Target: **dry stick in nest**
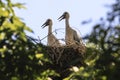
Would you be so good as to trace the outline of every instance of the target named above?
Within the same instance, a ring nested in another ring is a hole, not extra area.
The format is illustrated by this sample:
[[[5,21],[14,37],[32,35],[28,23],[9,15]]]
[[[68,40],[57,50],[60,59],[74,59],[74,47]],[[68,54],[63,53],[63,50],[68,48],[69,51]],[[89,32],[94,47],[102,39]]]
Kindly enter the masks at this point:
[[[54,32],[57,33],[58,30],[65,29],[63,28],[58,28],[60,29],[56,29],[51,33],[46,36],[40,40],[40,42],[49,36]]]
[[[48,55],[49,53],[51,60],[52,58],[53,63],[53,67],[54,65],[53,69],[60,74],[61,78],[62,76],[63,78],[68,76],[71,72],[69,69],[73,66],[79,66],[83,65],[83,62],[81,54],[79,54],[79,52],[73,47],[75,46],[63,46],[59,47],[49,47],[47,48],[48,52]],[[77,48],[80,46],[76,45]]]
[[[75,55],[77,58],[78,56],[76,56],[76,55],[80,55],[82,57],[81,52],[78,51],[76,48],[74,48],[74,46],[51,47],[48,49],[48,54],[50,54],[50,56],[53,61],[53,63],[55,61],[55,64],[60,64],[61,62],[60,61],[64,62],[64,61],[66,62],[66,61],[69,62],[69,58],[71,60],[72,58],[69,57],[74,57],[75,58]],[[68,56],[70,56],[68,57]],[[64,54],[63,54],[64,53]],[[60,63],[59,62],[60,62]],[[62,65],[61,65],[62,66]]]
[[[64,47],[62,51],[60,48],[57,48],[58,56],[56,61],[58,65],[58,63],[59,61],[62,56],[62,54],[64,50]],[[60,65],[62,66],[61,62]]]
[[[86,45],[85,47],[84,43],[75,42],[71,42],[69,41],[70,44],[65,46],[67,47],[71,47],[79,52],[79,53],[84,54],[86,51]]]
[[[81,53],[83,55],[84,52],[85,54],[85,48],[86,48],[84,44],[82,43],[77,43],[69,42],[72,44],[69,45],[57,47],[51,48],[55,59],[56,64],[58,64],[58,63],[62,56],[63,52],[66,47],[70,48],[74,48],[72,49],[76,50],[76,52]],[[61,61],[60,64],[62,67]],[[54,60],[53,57],[52,59]]]
[[[54,60],[54,57],[57,65],[59,60],[60,59],[63,52],[64,51],[59,48],[62,46],[53,46],[55,47],[51,47],[52,53],[53,51],[53,55],[52,59]],[[54,41],[53,45],[55,43]]]
[[[71,45],[62,46],[58,47],[51,47],[51,49],[50,49],[52,53],[53,54],[49,55],[52,59],[53,60],[56,62],[57,65],[64,51],[64,49],[69,48],[71,48],[72,50],[72,48],[77,52],[82,54],[85,53],[85,48],[86,48],[84,44],[75,44],[71,43]],[[49,51],[48,53],[50,54]]]
[[[48,49],[48,53],[51,58],[55,63],[56,64],[60,64],[61,67],[62,65],[63,64],[59,63],[60,58],[61,59],[62,54],[64,50],[64,48],[60,47],[49,47]]]

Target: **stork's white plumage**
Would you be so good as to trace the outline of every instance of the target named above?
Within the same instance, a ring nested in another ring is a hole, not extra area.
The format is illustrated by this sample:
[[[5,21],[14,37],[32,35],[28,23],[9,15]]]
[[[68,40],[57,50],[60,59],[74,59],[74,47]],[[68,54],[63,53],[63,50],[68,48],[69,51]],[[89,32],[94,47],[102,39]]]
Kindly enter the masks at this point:
[[[82,38],[78,35],[76,31],[70,27],[69,22],[69,17],[70,17],[68,12],[64,12],[63,15],[58,18],[59,22],[60,21],[64,19],[65,19],[65,27],[66,25],[65,33],[66,31],[65,37],[65,41],[66,45],[77,44],[75,43],[79,44],[81,42]]]
[[[45,23],[40,27],[44,27],[43,28],[47,26],[48,26],[48,36],[47,40],[48,40],[47,44],[48,46],[57,47],[61,46],[61,45],[58,39],[53,35],[52,30],[52,24],[53,24],[51,19],[47,19]]]

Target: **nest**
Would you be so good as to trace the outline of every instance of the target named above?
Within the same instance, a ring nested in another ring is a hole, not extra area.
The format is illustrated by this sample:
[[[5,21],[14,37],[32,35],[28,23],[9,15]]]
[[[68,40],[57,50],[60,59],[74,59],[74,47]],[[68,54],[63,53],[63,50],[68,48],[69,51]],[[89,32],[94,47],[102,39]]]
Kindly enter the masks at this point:
[[[46,51],[48,52],[46,52],[51,60],[53,64],[52,69],[53,69],[60,74],[60,75],[65,77],[69,75],[70,73],[69,69],[73,66],[80,66],[84,65],[84,61],[83,60],[85,52],[86,47],[84,46],[86,45],[68,45],[70,46],[64,45],[66,46],[54,47],[50,47],[50,46],[46,48]]]

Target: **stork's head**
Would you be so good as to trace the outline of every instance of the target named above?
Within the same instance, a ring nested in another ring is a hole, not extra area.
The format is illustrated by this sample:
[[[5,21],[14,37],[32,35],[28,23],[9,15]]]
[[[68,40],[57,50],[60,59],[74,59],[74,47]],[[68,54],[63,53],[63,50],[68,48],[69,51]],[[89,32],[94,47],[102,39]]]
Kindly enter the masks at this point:
[[[62,14],[63,15],[58,18],[59,22],[60,21],[64,19],[69,19],[69,13],[67,12],[65,12]]]
[[[52,20],[51,19],[47,19],[45,23],[41,26],[43,28],[49,25],[52,25]]]

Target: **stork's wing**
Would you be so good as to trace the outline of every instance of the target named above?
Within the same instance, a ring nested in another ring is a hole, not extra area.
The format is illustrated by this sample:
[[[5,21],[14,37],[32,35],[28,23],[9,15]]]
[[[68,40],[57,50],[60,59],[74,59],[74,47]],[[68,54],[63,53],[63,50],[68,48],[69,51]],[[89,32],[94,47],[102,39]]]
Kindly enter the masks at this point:
[[[80,42],[78,43],[82,42],[82,38],[79,36],[75,30],[73,30],[73,39],[78,42]]]
[[[52,45],[55,46],[60,46],[60,43],[58,39],[52,34]]]

